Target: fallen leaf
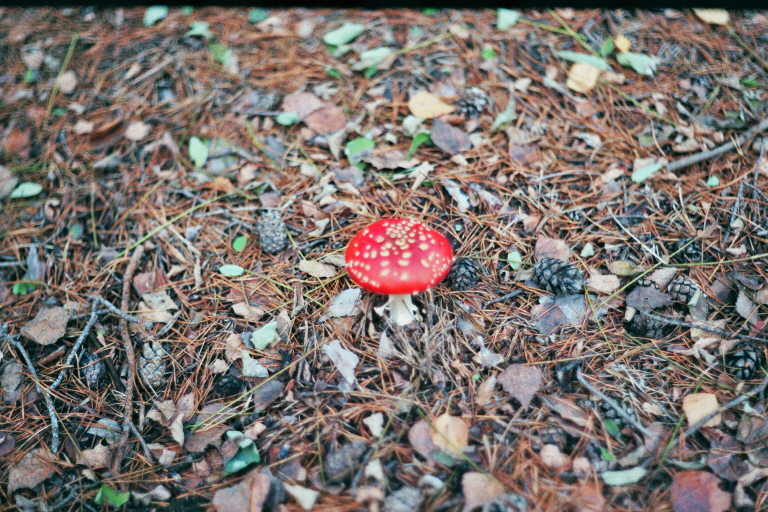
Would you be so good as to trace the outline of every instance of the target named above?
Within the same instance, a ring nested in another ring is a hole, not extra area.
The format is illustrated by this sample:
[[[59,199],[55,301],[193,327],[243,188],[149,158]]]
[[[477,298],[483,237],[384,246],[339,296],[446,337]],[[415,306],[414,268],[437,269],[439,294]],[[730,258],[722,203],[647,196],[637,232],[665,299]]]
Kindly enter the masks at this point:
[[[362,313],[361,290],[358,288],[353,288],[344,290],[332,298],[327,308],[327,314],[331,317],[337,317],[356,316]]]
[[[295,92],[289,94],[284,97],[282,105],[282,111],[285,113],[295,113],[297,116],[299,121],[303,120],[313,112],[321,108],[325,105],[322,101],[313,94],[306,92]]]
[[[687,395],[683,398],[682,407],[683,411],[686,415],[690,427],[697,423],[706,416],[717,411],[719,407],[716,395],[708,393],[695,393]],[[711,427],[719,425],[723,419],[719,413],[703,425],[706,427]]]
[[[523,409],[527,409],[535,395],[541,388],[543,377],[541,372],[538,367],[519,364],[512,364],[505,369],[498,377],[498,381],[504,390],[508,393],[520,403]]]
[[[427,420],[422,419],[418,421],[409,429],[408,436],[409,442],[420,455],[426,459],[431,460],[432,454],[433,453],[440,450],[440,447],[435,444],[431,432],[431,426]]]
[[[670,498],[674,512],[723,512],[731,507],[731,494],[722,490],[718,487],[719,479],[715,476],[705,471],[687,470],[676,474],[670,488]]]
[[[759,319],[757,315],[757,307],[753,301],[740,289],[736,302],[736,310],[739,314],[741,316],[749,322],[755,325]]]
[[[29,451],[16,465],[11,467],[8,472],[8,495],[19,489],[25,488],[32,489],[55,473],[55,457],[45,448],[40,448]]]
[[[107,468],[112,465],[113,452],[112,448],[102,444],[98,444],[93,448],[83,450],[77,453],[75,464],[86,465],[91,469]]]
[[[368,450],[368,446],[365,442],[359,441],[355,441],[342,446],[326,455],[323,464],[326,479],[331,482],[341,482],[359,469],[362,458]]]
[[[147,306],[155,311],[160,311],[177,310],[178,306],[175,304],[166,291],[162,290],[153,292],[149,292],[142,294],[142,299]]]
[[[304,510],[309,511],[313,508],[320,494],[319,492],[302,486],[284,483],[285,490],[289,495],[295,499]]]
[[[636,265],[630,262],[622,261],[613,261],[608,264],[608,270],[613,274],[624,277],[635,275],[644,271],[645,269],[644,267]]]
[[[446,190],[456,203],[457,207],[461,213],[466,213],[468,210],[470,205],[469,201],[469,197],[462,189],[460,184],[454,180],[444,179],[440,183],[444,186]]]
[[[194,453],[205,451],[208,446],[220,447],[222,443],[221,437],[230,427],[226,425],[219,425],[202,430],[196,430],[185,442],[184,446],[187,451]]]
[[[615,47],[618,52],[628,52],[631,48],[631,42],[623,35],[619,34],[618,36],[614,38],[614,43]]]
[[[566,467],[570,462],[569,458],[564,454],[562,452],[558,446],[553,444],[546,444],[542,446],[539,454],[544,464],[550,468],[557,469]]]
[[[455,107],[444,102],[434,95],[425,91],[421,91],[410,98],[408,105],[410,112],[415,116],[424,119],[429,119],[442,116],[450,113],[454,111]]]
[[[303,260],[298,265],[299,270],[317,278],[328,278],[336,276],[337,271],[333,266],[315,261]]]
[[[41,345],[48,345],[55,342],[66,334],[66,326],[70,316],[70,311],[62,307],[55,307],[48,309],[41,309],[32,321],[25,324],[20,331],[22,335],[35,342]]]
[[[569,504],[573,507],[573,512],[602,512],[605,508],[606,501],[602,494],[602,489],[599,481],[588,479],[579,482],[578,488],[568,497]]]
[[[672,303],[671,297],[667,294],[652,286],[636,286],[627,296],[626,301],[626,305],[641,311],[650,311],[657,308],[668,306]]]
[[[265,310],[261,308],[251,305],[245,302],[240,302],[232,305],[233,312],[238,315],[243,317],[246,321],[253,322],[258,322],[264,314]]]
[[[436,146],[445,152],[452,155],[458,154],[471,148],[472,144],[468,135],[460,129],[436,119],[433,123],[431,133],[431,139]]]
[[[571,254],[571,250],[565,241],[544,236],[539,236],[537,239],[534,251],[534,256],[536,260],[540,260],[546,257],[552,257],[567,262],[569,261]]]
[[[411,167],[409,164],[408,154],[405,150],[397,149],[389,149],[384,151],[374,153],[363,157],[362,161],[369,163],[377,169],[387,169],[406,168]]]
[[[69,70],[60,75],[56,80],[56,83],[60,92],[64,94],[70,94],[74,92],[78,83],[77,76],[74,71]]]
[[[609,295],[619,288],[620,282],[618,278],[614,275],[609,275],[593,274],[585,281],[585,286],[588,290]]]
[[[451,416],[446,412],[437,418],[433,423],[433,427],[430,432],[433,444],[438,447],[450,453],[460,456],[464,447],[468,446],[469,436],[469,428],[466,422],[462,418]]]
[[[542,395],[540,398],[547,406],[563,418],[571,421],[579,426],[586,426],[589,422],[589,416],[574,403],[568,399],[552,396]]]
[[[377,438],[381,436],[383,432],[384,428],[384,415],[380,412],[376,412],[363,419],[363,423],[367,426],[373,437]]]
[[[88,134],[92,132],[95,126],[93,122],[84,120],[78,120],[75,125],[74,128],[75,133],[79,135]]]
[[[350,388],[354,387],[356,382],[355,373],[355,368],[359,362],[359,357],[355,354],[342,346],[340,340],[334,340],[322,346],[322,352],[331,359],[334,365]]]
[[[727,10],[723,9],[692,8],[697,17],[707,24],[728,25],[729,21],[729,14]]]
[[[638,466],[630,469],[615,471],[605,471],[600,476],[605,483],[610,486],[623,486],[637,483],[648,474],[648,469],[641,466]]]
[[[462,490],[465,502],[461,512],[469,512],[489,504],[507,492],[504,485],[491,475],[478,472],[466,472],[462,477]]]
[[[24,367],[20,362],[13,361],[2,367],[2,373],[0,376],[0,385],[5,393],[10,394],[17,389],[22,380]]]
[[[540,297],[540,303],[531,308],[531,319],[539,333],[547,335],[564,326],[580,326],[591,319],[603,316],[607,310],[607,306],[593,307],[597,297],[590,294],[590,306],[587,302],[583,294],[575,294],[558,296],[544,295]]]
[[[213,505],[218,512],[261,512],[265,502],[269,494],[272,477],[268,474],[264,473],[258,468],[251,471],[239,484],[232,486],[219,489],[214,495],[212,502]]]
[[[585,62],[577,62],[572,65],[568,73],[568,77],[566,83],[567,87],[576,92],[584,94],[588,92],[594,88],[601,71],[598,67],[592,65]]]
[[[305,124],[312,130],[321,135],[326,135],[340,130],[344,128],[346,124],[346,118],[344,112],[340,107],[332,105],[325,105],[312,112],[304,118]]]

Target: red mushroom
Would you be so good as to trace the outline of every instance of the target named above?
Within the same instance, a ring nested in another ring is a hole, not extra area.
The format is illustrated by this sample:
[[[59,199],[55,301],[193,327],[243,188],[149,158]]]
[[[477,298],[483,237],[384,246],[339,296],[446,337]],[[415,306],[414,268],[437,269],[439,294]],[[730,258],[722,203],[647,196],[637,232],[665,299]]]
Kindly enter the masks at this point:
[[[407,325],[417,317],[417,311],[411,300],[411,295],[421,292],[433,286],[442,280],[450,270],[453,259],[453,253],[450,243],[443,235],[419,222],[411,219],[392,218],[379,220],[365,228],[354,237],[347,248],[345,259],[348,272],[355,283],[372,292],[389,295],[390,318],[398,325]]]

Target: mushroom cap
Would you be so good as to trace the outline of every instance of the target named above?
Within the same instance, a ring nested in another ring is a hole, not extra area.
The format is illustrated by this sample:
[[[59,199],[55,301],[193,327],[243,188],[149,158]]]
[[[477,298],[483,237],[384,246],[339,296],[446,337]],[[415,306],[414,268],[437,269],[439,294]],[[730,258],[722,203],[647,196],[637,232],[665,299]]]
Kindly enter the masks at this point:
[[[348,247],[345,256],[347,270],[354,282],[372,292],[383,294],[413,294],[426,290],[441,281],[449,273],[453,259],[453,252],[449,241],[440,233],[415,220],[398,218],[381,219],[366,227],[353,238]]]

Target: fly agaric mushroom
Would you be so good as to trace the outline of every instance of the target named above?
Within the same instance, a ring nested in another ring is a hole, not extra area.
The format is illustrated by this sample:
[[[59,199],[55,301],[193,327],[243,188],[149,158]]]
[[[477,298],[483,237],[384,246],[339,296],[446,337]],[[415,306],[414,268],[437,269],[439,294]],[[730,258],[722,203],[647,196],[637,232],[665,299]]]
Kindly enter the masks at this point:
[[[417,318],[417,310],[411,300],[411,295],[421,292],[433,286],[442,280],[450,270],[453,259],[453,253],[450,243],[443,235],[419,222],[411,219],[390,218],[380,220],[370,225],[358,233],[349,244],[345,256],[347,270],[354,282],[367,290],[389,296],[388,306],[390,310],[390,318],[397,324],[403,326]]]

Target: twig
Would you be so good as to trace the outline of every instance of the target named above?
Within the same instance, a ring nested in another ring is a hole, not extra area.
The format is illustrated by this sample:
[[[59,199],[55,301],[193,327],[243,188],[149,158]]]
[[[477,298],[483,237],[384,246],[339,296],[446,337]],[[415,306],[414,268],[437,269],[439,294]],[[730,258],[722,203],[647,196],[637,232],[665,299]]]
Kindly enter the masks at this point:
[[[120,325],[121,335],[126,355],[126,361],[129,367],[126,382],[123,434],[115,454],[115,458],[112,467],[113,474],[120,474],[120,467],[123,459],[132,421],[132,408],[136,362],[135,354],[125,318],[121,318]],[[123,284],[121,309],[123,313],[127,313],[130,294],[131,284],[136,270],[144,250],[144,246],[139,244],[132,255],[123,277]]]
[[[735,148],[737,144],[730,140],[721,146],[686,157],[677,160],[666,166],[668,172],[674,172],[686,167],[717,157]],[[768,129],[768,118],[762,120],[759,124],[755,126],[737,138],[736,141],[741,146],[757,134]]]
[[[129,314],[119,309],[108,301],[102,297],[98,295],[94,295],[90,299],[104,306],[110,312],[118,316],[122,319],[128,322],[137,323],[140,321],[139,318]]]
[[[504,301],[514,297],[522,293],[523,291],[522,289],[518,289],[514,291],[497,298],[491,300],[483,304],[483,309],[490,305],[496,303]]]
[[[768,343],[768,339],[735,333],[732,333],[724,330],[711,327],[701,324],[684,322],[672,319],[664,316],[649,312],[638,310],[638,313],[653,319],[659,321],[672,325],[689,328],[694,328],[713,333],[726,337],[736,337],[743,340],[750,340],[764,343]]]
[[[89,320],[76,341],[59,374],[56,380],[51,384],[50,389],[55,390],[61,383],[66,375],[68,367],[70,366],[76,354],[87,336],[95,324],[98,318],[98,310],[96,301],[92,301],[92,308]]]
[[[135,425],[132,421],[128,421],[131,430],[138,439],[140,444],[142,447],[146,459],[149,464],[153,464],[154,460],[148,447],[143,437],[140,433]]]
[[[51,92],[48,104],[46,110],[43,122],[43,126],[46,126],[51,114],[55,100],[58,94],[60,85],[59,81],[64,74],[73,54],[75,46],[79,38],[79,33],[75,33],[72,39],[66,55],[63,62],[58,75],[53,85],[53,89]]]
[[[642,425],[638,420],[628,413],[617,403],[611,398],[598,390],[587,381],[582,372],[578,372],[576,376],[579,382],[592,393],[600,398],[614,410],[618,414],[631,424],[641,433],[647,438],[649,438],[653,436],[651,432]]]
[[[57,416],[50,395],[43,387],[40,381],[33,364],[22,344],[17,339],[6,335],[11,344],[13,344],[22,355],[28,366],[28,368],[38,391],[42,395],[45,400],[51,421],[51,430],[52,434],[51,451],[54,455],[58,451],[59,445],[59,425]],[[3,326],[3,331],[5,330]]]

